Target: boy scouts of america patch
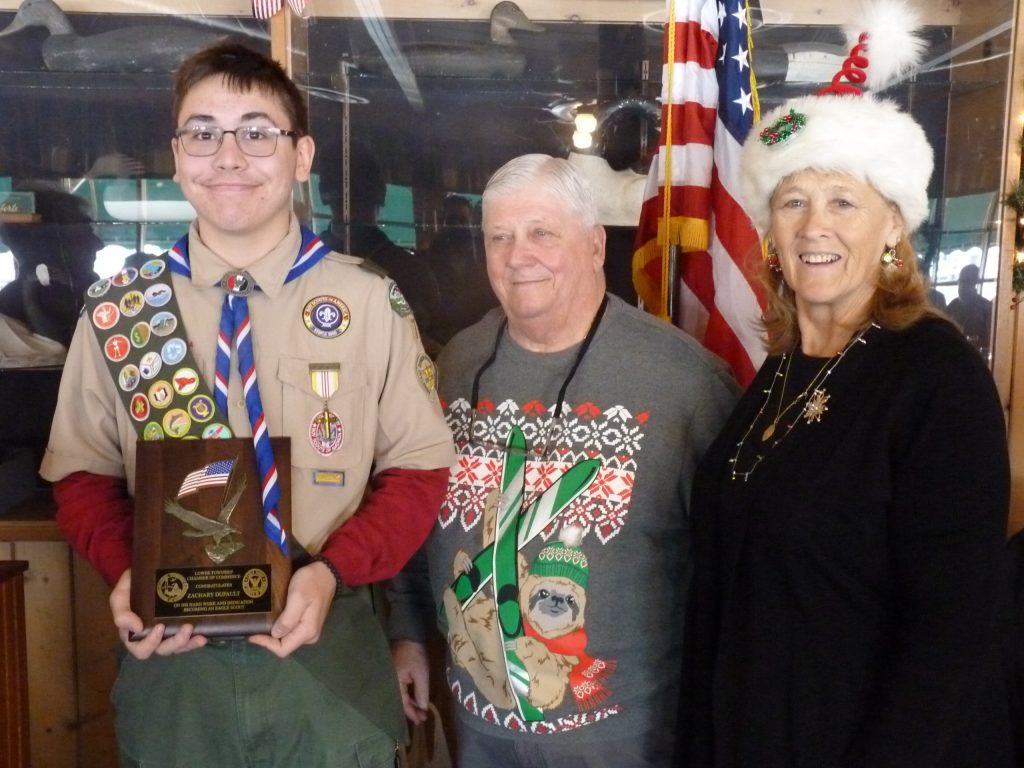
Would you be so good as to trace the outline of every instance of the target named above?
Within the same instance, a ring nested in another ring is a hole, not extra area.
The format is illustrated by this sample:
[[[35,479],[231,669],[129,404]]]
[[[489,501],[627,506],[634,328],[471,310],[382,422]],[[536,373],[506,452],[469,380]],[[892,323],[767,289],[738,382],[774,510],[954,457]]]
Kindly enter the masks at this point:
[[[394,312],[400,317],[405,318],[412,315],[412,309],[396,283],[392,281],[389,290],[389,301]]]
[[[425,354],[421,354],[418,358],[416,364],[418,378],[428,394],[434,393],[436,389],[437,378],[436,373],[436,368],[432,360]]]
[[[302,313],[303,323],[309,331],[318,337],[328,339],[337,337],[344,333],[350,325],[351,315],[349,309],[345,303],[336,297],[328,295],[322,295],[309,300],[304,307]]]

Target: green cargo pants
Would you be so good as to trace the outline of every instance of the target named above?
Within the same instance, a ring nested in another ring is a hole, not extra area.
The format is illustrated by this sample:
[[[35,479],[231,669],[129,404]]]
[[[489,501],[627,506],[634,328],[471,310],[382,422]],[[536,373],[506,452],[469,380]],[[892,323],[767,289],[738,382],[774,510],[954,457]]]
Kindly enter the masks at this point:
[[[394,768],[397,743],[405,740],[405,724],[387,642],[365,596],[347,590],[334,601],[319,643],[302,648],[283,660],[244,640],[213,641],[199,651],[139,661],[126,654],[112,693],[122,768]]]

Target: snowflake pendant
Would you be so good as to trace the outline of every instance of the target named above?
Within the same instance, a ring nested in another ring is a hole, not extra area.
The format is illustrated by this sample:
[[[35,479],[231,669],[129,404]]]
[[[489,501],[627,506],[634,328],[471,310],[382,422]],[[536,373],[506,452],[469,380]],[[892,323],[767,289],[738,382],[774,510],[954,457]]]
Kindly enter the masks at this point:
[[[814,390],[804,407],[802,414],[808,424],[820,421],[821,416],[828,410],[827,403],[831,396],[823,389],[818,388]]]

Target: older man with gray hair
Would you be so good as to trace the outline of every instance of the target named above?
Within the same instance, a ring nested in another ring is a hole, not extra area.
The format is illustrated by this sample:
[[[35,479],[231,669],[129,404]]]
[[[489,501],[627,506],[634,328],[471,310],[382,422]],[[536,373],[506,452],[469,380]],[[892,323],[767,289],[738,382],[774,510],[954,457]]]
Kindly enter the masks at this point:
[[[427,544],[393,584],[390,634],[407,716],[416,723],[425,719],[429,693],[426,644],[435,623],[448,640],[446,679],[456,700],[459,765],[463,768],[538,766],[633,767],[671,765],[674,760],[685,596],[689,573],[687,504],[695,465],[735,403],[737,389],[723,365],[681,332],[605,293],[605,235],[588,182],[567,161],[533,153],[512,160],[492,175],[483,196],[483,225],[488,277],[501,306],[453,339],[439,357],[441,399],[460,454],[450,474],[448,494]]]

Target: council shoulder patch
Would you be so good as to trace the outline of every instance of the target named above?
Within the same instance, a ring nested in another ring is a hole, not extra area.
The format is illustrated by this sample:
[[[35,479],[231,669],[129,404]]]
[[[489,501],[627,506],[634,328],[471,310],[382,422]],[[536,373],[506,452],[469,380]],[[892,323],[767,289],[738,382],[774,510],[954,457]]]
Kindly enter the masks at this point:
[[[389,288],[389,301],[393,310],[399,317],[406,318],[413,314],[411,307],[396,282],[392,281]]]

